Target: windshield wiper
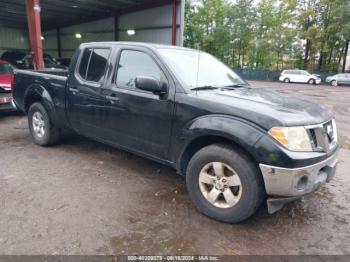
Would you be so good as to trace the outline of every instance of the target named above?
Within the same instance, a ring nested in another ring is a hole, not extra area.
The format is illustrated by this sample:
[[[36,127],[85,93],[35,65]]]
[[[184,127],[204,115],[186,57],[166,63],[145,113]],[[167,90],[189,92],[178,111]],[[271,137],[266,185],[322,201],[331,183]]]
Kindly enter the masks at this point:
[[[193,91],[204,90],[210,90],[219,89],[219,87],[211,86],[212,85],[207,85],[205,86],[199,86],[191,89],[189,89]]]
[[[189,90],[195,91],[202,90],[210,90],[221,89],[223,90],[227,89],[232,90],[237,88],[241,88],[249,86],[250,85],[244,84],[232,84],[234,85],[220,86],[216,86],[208,85],[195,87]]]
[[[232,84],[234,85],[229,85],[221,87],[221,89],[230,89],[241,88],[249,86],[250,85],[244,84]]]

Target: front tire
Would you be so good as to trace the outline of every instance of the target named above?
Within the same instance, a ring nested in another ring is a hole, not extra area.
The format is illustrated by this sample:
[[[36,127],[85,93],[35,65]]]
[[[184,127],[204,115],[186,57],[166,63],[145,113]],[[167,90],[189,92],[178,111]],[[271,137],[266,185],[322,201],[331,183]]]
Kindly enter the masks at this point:
[[[284,83],[290,83],[290,79],[289,78],[285,78],[284,81]]]
[[[310,79],[308,82],[308,84],[313,85],[317,84],[315,83],[317,82],[313,79]]]
[[[215,144],[206,147],[198,151],[192,158],[187,168],[186,182],[188,191],[192,201],[197,209],[204,214],[217,220],[230,223],[238,223],[243,221],[253,215],[264,199],[265,192],[263,182],[256,165],[243,151],[235,149],[227,145]]]
[[[334,87],[337,87],[338,86],[338,82],[336,80],[332,80],[334,81],[331,81],[331,85]]]
[[[35,103],[30,106],[28,113],[28,119],[29,129],[34,143],[41,146],[49,146],[57,143],[60,137],[60,129],[53,126],[48,115],[47,111],[41,103]]]

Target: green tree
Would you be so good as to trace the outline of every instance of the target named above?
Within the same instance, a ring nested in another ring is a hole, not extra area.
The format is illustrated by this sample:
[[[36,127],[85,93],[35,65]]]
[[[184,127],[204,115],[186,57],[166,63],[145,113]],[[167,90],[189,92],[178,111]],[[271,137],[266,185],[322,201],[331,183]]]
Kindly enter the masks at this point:
[[[256,27],[256,10],[253,5],[254,0],[238,0],[235,4],[228,6],[229,10],[228,15],[228,22],[230,39],[231,55],[232,57],[231,62],[232,66],[237,67],[243,68],[247,66],[252,66],[251,56],[254,51],[254,38]]]
[[[350,39],[350,0],[344,0],[234,0],[186,0],[185,46],[201,49],[213,54],[234,68],[252,68],[282,70],[286,68],[304,68],[312,70],[331,71],[344,70]]]

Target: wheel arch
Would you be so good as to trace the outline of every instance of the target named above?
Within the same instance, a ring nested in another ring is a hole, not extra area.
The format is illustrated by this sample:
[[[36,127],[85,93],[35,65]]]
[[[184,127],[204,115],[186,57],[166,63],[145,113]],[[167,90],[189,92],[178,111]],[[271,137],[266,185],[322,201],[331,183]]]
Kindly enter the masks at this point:
[[[243,152],[252,160],[256,163],[259,163],[259,156],[255,147],[260,138],[264,136],[266,132],[263,129],[252,122],[239,118],[227,115],[208,115],[197,118],[193,120],[185,126],[180,136],[182,139],[178,140],[176,144],[181,144],[177,151],[176,164],[176,168],[179,174],[184,175],[186,174],[186,169],[189,162],[192,157],[197,151],[206,146],[213,144],[228,144],[237,149]]]
[[[52,117],[54,110],[54,105],[53,100],[50,94],[45,88],[45,87],[39,84],[34,84],[30,86],[29,86],[26,91],[24,95],[24,102],[23,107],[24,105],[24,110],[27,114],[30,107],[33,103],[40,102]]]
[[[180,158],[180,160],[178,166],[178,170],[181,175],[185,176],[187,166],[194,154],[203,148],[210,145],[215,144],[227,144],[231,145],[235,148],[239,148],[239,150],[246,151],[244,148],[236,143],[231,139],[229,139],[226,137],[218,135],[204,135],[198,137],[194,139],[187,145]]]

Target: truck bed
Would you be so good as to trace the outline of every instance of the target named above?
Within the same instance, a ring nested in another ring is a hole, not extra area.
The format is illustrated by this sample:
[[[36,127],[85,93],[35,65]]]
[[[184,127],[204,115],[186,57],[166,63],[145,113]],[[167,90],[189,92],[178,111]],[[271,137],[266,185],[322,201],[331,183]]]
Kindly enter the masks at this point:
[[[68,71],[57,69],[56,70],[48,69],[39,71],[19,70],[15,70],[14,74],[15,76],[13,94],[14,100],[17,107],[24,112],[28,112],[31,101],[26,101],[26,97],[31,97],[30,99],[37,97],[42,100],[43,104],[48,106],[48,110],[54,111],[54,119],[52,119],[55,125],[65,127],[66,122],[65,105],[66,107],[65,98],[66,94],[65,93]],[[55,101],[50,101],[52,96]]]
[[[33,71],[31,72],[35,72],[47,74],[59,76],[68,76],[68,70],[56,69],[40,69],[42,70]]]

